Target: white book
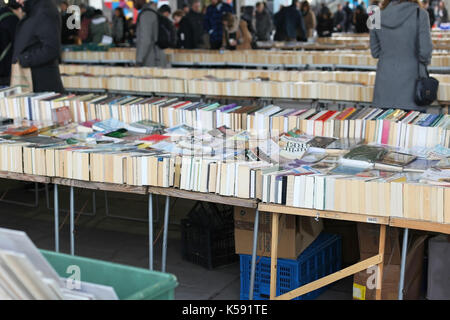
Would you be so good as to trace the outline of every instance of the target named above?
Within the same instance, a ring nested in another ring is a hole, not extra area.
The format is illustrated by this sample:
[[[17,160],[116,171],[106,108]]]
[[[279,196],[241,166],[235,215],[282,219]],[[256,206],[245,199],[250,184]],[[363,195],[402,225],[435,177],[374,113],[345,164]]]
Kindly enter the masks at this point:
[[[314,181],[315,183],[314,175],[308,175],[307,177],[306,175],[305,192],[305,203],[304,207],[307,208],[311,208],[311,210],[314,206]]]
[[[320,210],[324,210],[325,190],[324,191],[325,185],[325,176],[321,176],[317,175],[318,176],[314,176],[314,208]]]

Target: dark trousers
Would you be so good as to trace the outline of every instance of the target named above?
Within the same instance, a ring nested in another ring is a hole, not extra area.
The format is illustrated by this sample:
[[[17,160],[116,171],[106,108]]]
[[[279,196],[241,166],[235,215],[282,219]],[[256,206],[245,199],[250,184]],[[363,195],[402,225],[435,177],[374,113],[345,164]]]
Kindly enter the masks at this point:
[[[222,45],[222,41],[210,41],[210,49],[212,50],[216,50],[220,49]]]

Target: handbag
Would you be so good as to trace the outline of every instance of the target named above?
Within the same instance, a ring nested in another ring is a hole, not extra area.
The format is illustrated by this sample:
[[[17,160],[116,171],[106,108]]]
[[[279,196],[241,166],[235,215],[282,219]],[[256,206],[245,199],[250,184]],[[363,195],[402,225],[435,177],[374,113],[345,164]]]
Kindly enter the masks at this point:
[[[11,87],[16,86],[20,86],[22,87],[24,92],[33,92],[33,84],[31,70],[30,68],[24,68],[20,66],[19,62],[12,64],[10,85]]]
[[[426,73],[426,77],[420,77],[420,53],[419,30],[419,8],[417,8],[416,23],[416,40],[418,63],[418,78],[416,81],[415,91],[415,95],[414,99],[416,104],[419,106],[427,106],[437,99],[437,94],[439,82],[436,78],[430,77],[426,65],[425,66]]]

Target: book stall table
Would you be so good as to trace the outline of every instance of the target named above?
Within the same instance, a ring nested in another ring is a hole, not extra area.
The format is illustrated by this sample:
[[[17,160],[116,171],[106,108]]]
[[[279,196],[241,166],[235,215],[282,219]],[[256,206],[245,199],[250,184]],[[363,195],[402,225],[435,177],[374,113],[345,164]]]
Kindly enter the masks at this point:
[[[272,213],[271,264],[270,299],[279,300],[285,300],[292,299],[364,270],[372,266],[378,265],[377,278],[376,299],[381,300],[382,279],[383,275],[383,263],[385,246],[386,226],[404,228],[401,259],[400,278],[398,296],[399,300],[403,300],[403,291],[405,272],[408,237],[408,231],[411,229],[450,234],[450,224],[446,224],[401,218],[373,216],[331,211],[325,211],[314,209],[305,209],[265,203],[260,203],[256,212],[255,223],[255,240],[258,232],[256,227],[259,211]],[[277,257],[279,225],[279,220],[282,214],[293,215],[316,217],[316,219],[322,218],[340,220],[378,224],[380,228],[379,247],[379,254],[359,262],[346,268],[276,297],[277,269]],[[253,296],[254,273],[251,274],[250,300]],[[255,249],[251,259],[256,259],[256,253]]]

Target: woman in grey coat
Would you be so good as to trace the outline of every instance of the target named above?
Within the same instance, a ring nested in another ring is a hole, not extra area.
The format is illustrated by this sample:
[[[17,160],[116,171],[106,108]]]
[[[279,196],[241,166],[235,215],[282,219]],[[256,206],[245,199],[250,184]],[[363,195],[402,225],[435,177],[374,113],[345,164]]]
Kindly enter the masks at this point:
[[[378,60],[373,100],[373,106],[384,108],[393,107],[407,109],[420,109],[414,101],[415,83],[418,76],[418,65],[420,61],[420,75],[425,77],[425,66],[431,62],[432,45],[428,12],[423,9],[419,9],[419,37],[420,49],[417,54],[416,27],[418,1],[399,0],[395,1],[385,0],[381,7],[381,29],[371,29],[370,34],[371,55]]]

